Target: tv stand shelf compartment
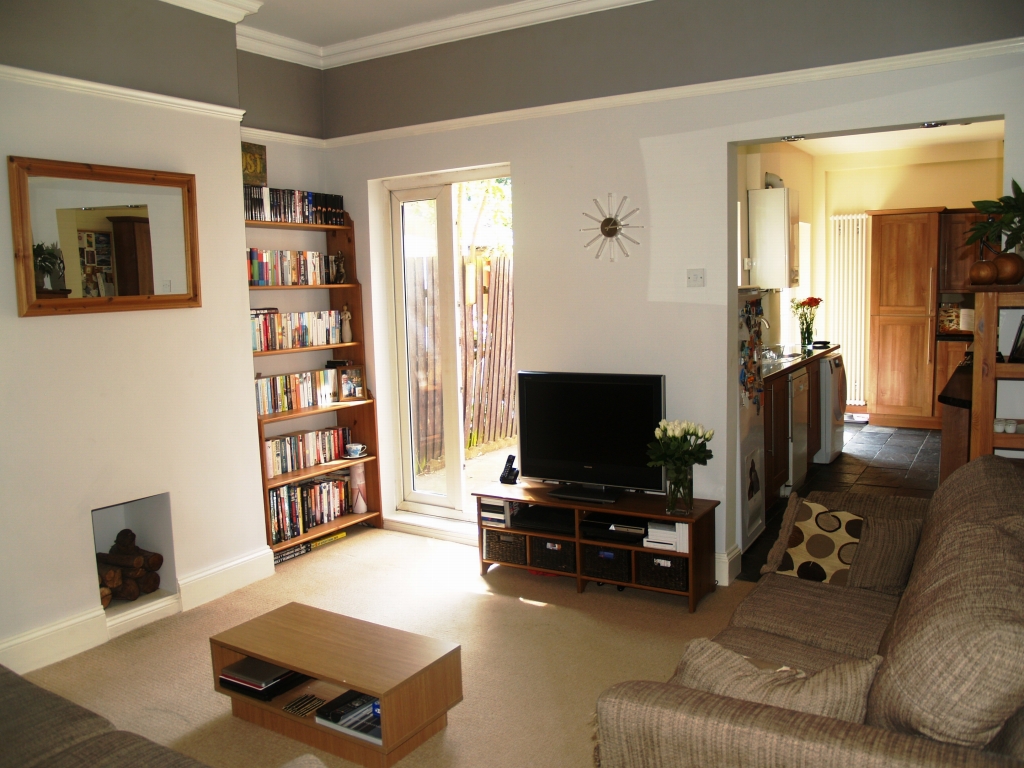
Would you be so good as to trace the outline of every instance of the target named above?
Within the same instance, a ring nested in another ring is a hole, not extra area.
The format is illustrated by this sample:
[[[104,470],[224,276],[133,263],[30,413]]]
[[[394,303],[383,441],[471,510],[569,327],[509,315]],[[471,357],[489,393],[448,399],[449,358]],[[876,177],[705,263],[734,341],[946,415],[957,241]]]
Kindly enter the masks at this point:
[[[376,402],[367,387],[366,399],[344,401],[259,415],[256,420],[259,442],[267,543],[276,554],[358,524],[382,527],[380,483],[379,478]],[[361,285],[357,279],[353,229],[351,219],[346,212],[344,226],[246,220],[248,247],[262,247],[268,236],[256,230],[284,230],[289,232],[286,238],[323,238],[323,246],[295,245],[297,250],[316,250],[328,254],[343,253],[347,282],[336,284],[249,286],[255,307],[270,302],[311,299],[318,309],[340,310],[347,307],[351,313],[352,342],[253,352],[254,360],[270,367],[275,358],[284,361],[293,359],[275,357],[295,353],[307,353],[297,368],[290,366],[270,374],[293,373],[319,368],[333,355],[334,359],[351,360],[353,365],[365,368],[365,356]],[[270,494],[282,486],[298,484],[327,473],[361,464],[365,468],[367,512],[359,514],[349,513],[278,542],[273,542]],[[270,426],[308,417],[322,419],[323,423],[306,429],[322,429],[330,426],[349,427],[353,441],[367,445],[367,456],[354,459],[342,459],[267,478],[265,440],[283,430]],[[320,233],[302,236],[301,232]]]
[[[625,492],[614,505],[562,500],[550,495],[555,486],[521,481],[518,485],[494,484],[472,494],[477,497],[480,559],[482,575],[494,564],[577,578],[577,592],[583,592],[589,581],[686,596],[692,613],[704,596],[715,589],[714,568],[714,510],[720,502],[714,500],[694,499],[694,509],[686,513],[665,514],[664,497]],[[591,513],[607,513],[632,517],[647,521],[688,523],[688,553],[648,548],[616,542],[584,538],[579,525]],[[485,498],[540,505],[573,511],[575,533],[570,535],[531,529],[495,527],[482,523],[481,500]],[[575,549],[574,570],[560,570],[534,564],[534,553],[540,540],[570,543]],[[614,570],[598,575],[586,566],[587,555],[593,556],[595,548],[622,558],[625,578],[613,578]],[[663,583],[686,584],[685,588],[655,586],[646,574],[638,574],[638,564],[645,569],[652,558],[670,562],[673,578]],[[509,546],[526,552],[503,559],[485,557],[485,537],[512,537]]]

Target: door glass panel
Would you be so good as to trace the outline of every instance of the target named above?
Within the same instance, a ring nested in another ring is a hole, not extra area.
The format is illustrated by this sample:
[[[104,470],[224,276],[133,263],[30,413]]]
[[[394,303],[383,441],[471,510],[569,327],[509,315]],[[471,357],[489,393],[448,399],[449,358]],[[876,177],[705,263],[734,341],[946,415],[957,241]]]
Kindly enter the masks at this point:
[[[438,276],[437,204],[435,200],[402,202],[402,251],[404,262],[406,332],[413,473],[413,487],[414,491],[446,495],[445,453],[439,294],[437,282]]]

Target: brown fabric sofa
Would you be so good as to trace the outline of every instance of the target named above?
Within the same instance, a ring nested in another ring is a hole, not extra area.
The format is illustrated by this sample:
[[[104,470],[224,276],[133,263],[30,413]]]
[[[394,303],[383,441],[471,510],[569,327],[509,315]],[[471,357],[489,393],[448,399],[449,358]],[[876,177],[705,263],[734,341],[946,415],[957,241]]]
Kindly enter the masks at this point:
[[[183,768],[204,768],[204,764],[130,732],[116,730],[110,722],[96,714],[26,680],[7,668],[0,666],[0,768]]]
[[[604,768],[777,766],[867,768],[875,766],[1024,766],[1024,473],[1007,460],[986,456],[959,469],[939,488],[931,502],[854,494],[810,494],[807,500],[869,519],[924,521],[903,595],[849,586],[808,581],[769,571],[738,608],[729,626],[713,640],[736,653],[813,673],[843,661],[884,657],[868,693],[866,724],[853,723],[708,693],[670,683],[634,681],[613,686],[598,697],[598,763]],[[788,543],[783,540],[768,559],[775,567]],[[781,539],[789,537],[784,520]]]

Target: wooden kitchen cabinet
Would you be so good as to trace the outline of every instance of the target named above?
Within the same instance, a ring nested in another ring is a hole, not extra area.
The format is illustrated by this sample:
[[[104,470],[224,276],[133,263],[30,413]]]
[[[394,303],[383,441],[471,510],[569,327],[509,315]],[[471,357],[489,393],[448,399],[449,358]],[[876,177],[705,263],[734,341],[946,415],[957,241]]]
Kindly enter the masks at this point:
[[[966,358],[966,352],[969,342],[965,341],[939,341],[936,345],[934,394],[935,398],[933,409],[935,417],[941,417],[943,406],[937,399],[948,382],[954,370]]]
[[[807,457],[809,466],[813,461],[814,455],[820,450],[822,437],[821,424],[821,409],[820,364],[817,360],[807,365],[809,398],[809,410],[807,446]]]
[[[788,384],[786,375],[780,375],[764,381],[765,472],[766,483],[765,494],[765,509],[769,508],[779,497],[779,489],[789,480],[789,411]]]
[[[899,316],[879,315],[871,317],[871,346],[870,359],[874,362],[869,370],[868,385],[870,394],[869,405],[871,413],[903,416],[932,417],[934,397],[935,367],[934,353],[935,318],[926,316]]]
[[[986,220],[987,216],[972,208],[947,210],[940,215],[939,287],[939,292],[958,293],[971,288],[969,273],[970,267],[979,257],[979,244],[963,245],[974,223]]]
[[[871,279],[871,315],[903,315],[912,316],[935,315],[936,307],[939,231],[939,211],[944,209],[919,209],[905,213],[886,213],[872,212]]]

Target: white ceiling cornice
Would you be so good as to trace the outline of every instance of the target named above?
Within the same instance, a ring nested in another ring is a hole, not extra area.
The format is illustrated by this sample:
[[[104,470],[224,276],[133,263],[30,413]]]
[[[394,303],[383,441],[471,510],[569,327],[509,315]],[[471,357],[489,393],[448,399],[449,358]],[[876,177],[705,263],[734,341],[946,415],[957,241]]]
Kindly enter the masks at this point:
[[[646,2],[651,0],[521,0],[514,3],[405,27],[323,47],[317,46],[246,26],[236,26],[236,46],[241,50],[312,67],[326,69],[455,41]],[[185,3],[201,0],[164,0]]]
[[[256,13],[263,4],[263,0],[161,0],[164,2],[227,21],[236,24],[244,19],[246,15]]]

